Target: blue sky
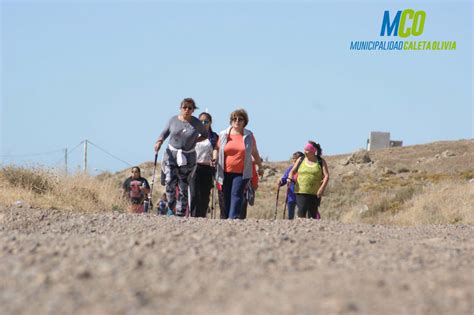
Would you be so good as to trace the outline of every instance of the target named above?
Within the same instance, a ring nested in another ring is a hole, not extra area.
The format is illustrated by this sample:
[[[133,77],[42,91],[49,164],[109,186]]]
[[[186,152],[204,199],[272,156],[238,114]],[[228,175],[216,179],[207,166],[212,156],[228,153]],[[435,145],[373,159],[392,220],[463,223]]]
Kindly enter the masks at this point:
[[[346,153],[364,147],[370,131],[386,131],[406,145],[420,144],[434,141],[473,138],[473,128],[472,27],[473,6],[471,1],[452,2],[430,1],[391,2],[375,1],[236,2],[80,1],[9,1],[1,0],[1,161],[5,164],[38,164],[61,167],[63,147],[71,149],[86,138],[132,165],[153,159],[153,143],[170,117],[178,113],[179,103],[184,97],[193,97],[202,111],[207,107],[214,118],[214,130],[227,128],[229,113],[240,106],[248,110],[250,118],[248,128],[254,131],[261,154],[271,160],[286,160],[295,150],[300,150],[309,138],[320,142],[326,155]],[[422,36],[406,40],[456,40],[457,51],[349,51],[350,42],[357,40],[400,40],[379,35],[384,10],[394,12],[408,8],[425,11],[427,16]],[[89,169],[115,171],[124,168],[125,164],[92,147],[89,156]],[[81,165],[81,147],[68,156],[70,170]]]

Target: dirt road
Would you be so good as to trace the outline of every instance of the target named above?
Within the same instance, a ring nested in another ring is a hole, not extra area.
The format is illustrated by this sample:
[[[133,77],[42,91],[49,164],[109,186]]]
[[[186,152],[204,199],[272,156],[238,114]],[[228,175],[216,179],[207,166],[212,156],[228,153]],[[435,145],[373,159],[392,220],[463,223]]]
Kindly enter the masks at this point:
[[[401,227],[348,224],[330,221],[297,220],[293,221],[250,220],[240,221],[173,218],[148,215],[66,213],[55,210],[39,210],[23,208],[0,209],[0,314],[315,314],[474,314],[474,225]]]

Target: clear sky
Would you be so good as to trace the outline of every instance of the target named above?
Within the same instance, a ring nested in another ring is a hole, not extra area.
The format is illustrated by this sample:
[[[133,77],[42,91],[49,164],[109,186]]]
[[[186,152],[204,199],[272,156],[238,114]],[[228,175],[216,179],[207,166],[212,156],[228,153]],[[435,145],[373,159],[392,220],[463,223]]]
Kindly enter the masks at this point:
[[[61,167],[63,147],[71,149],[85,138],[132,165],[153,159],[153,144],[168,119],[178,112],[180,100],[193,96],[201,110],[208,109],[214,119],[213,127],[217,132],[228,126],[228,116],[233,109],[244,107],[251,118],[248,127],[254,132],[262,156],[274,160],[286,160],[295,150],[301,150],[308,138],[320,142],[326,155],[348,153],[365,146],[370,131],[388,131],[392,138],[410,145],[442,140],[473,138],[473,1],[343,1],[286,1],[180,2],[134,1],[1,1],[1,161],[5,164],[39,164]],[[379,36],[384,10],[392,14],[408,8],[426,11],[426,18],[423,35],[403,40],[457,41],[456,51],[353,51],[349,49],[351,41],[401,40],[401,38]],[[91,146],[89,157],[90,172],[119,170],[127,166]],[[69,155],[70,170],[81,165],[81,147]]]

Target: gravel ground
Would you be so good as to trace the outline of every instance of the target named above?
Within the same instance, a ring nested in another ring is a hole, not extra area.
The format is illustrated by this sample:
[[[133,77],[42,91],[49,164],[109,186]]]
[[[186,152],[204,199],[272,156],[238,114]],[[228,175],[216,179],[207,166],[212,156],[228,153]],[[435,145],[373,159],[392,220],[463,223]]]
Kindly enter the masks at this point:
[[[97,214],[66,213],[61,211],[20,208],[0,208],[0,314],[303,314],[474,314],[474,225],[395,227],[306,220],[251,220],[241,221],[194,219],[113,213]]]

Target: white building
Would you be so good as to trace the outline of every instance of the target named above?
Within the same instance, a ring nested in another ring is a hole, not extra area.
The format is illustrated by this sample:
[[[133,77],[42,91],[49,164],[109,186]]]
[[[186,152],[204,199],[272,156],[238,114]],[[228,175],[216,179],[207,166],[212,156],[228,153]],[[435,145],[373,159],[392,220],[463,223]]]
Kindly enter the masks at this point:
[[[368,139],[367,140],[367,150],[369,151],[379,149],[394,147],[400,147],[403,145],[403,141],[399,140],[390,140],[390,132],[373,132],[375,131],[371,132]]]

